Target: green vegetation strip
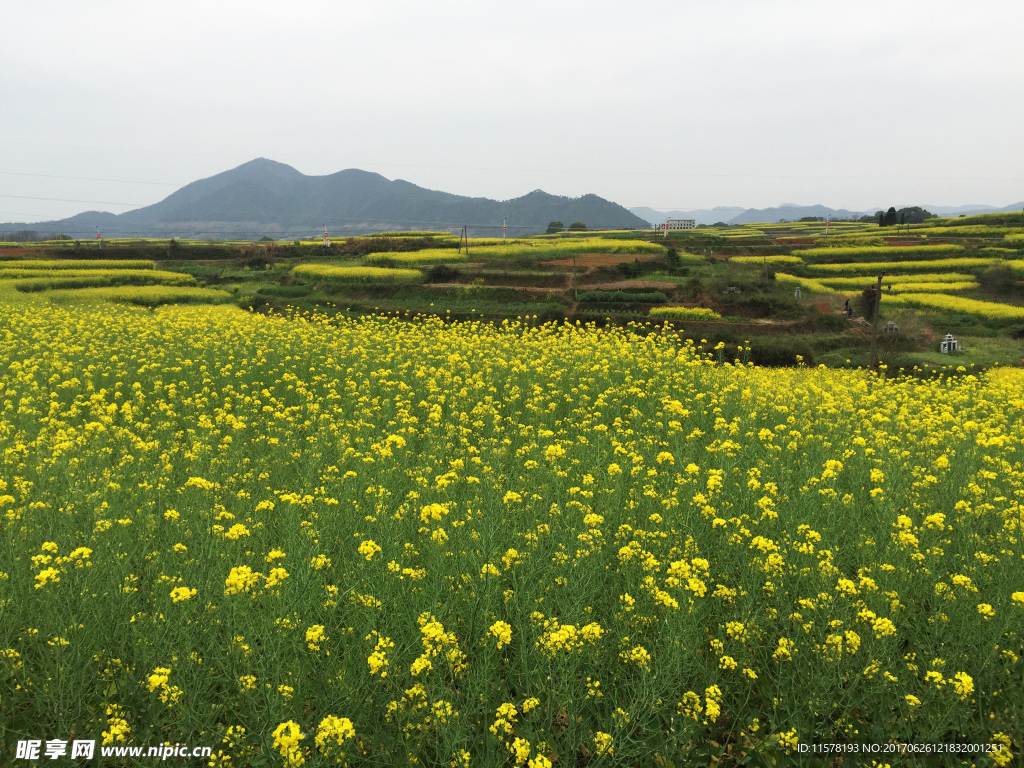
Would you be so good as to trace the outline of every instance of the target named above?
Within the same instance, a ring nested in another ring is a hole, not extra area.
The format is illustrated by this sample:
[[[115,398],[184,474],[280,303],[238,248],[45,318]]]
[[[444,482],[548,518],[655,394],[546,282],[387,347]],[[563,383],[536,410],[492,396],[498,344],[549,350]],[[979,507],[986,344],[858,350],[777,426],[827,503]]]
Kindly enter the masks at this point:
[[[124,269],[128,270],[155,269],[155,262],[148,260],[81,260],[69,259],[65,260],[19,259],[21,260],[0,261],[0,270],[17,269],[48,270],[97,270]]]
[[[889,284],[884,284],[892,287],[887,289],[893,293],[943,293],[979,289],[979,283],[973,280],[956,282],[915,283],[905,283],[901,282]]]
[[[163,286],[119,286],[50,291],[44,296],[49,300],[60,304],[82,301],[107,301],[117,303],[152,307],[164,304],[189,303],[199,303],[214,304],[232,301],[233,297],[225,291],[207,288]]]
[[[453,248],[438,248],[404,252],[382,252],[370,254],[364,257],[364,261],[368,264],[394,263],[405,264],[429,264],[442,263],[465,262],[468,258],[465,250],[461,253]]]
[[[732,263],[747,265],[761,265],[765,264],[774,265],[795,265],[804,263],[803,259],[797,256],[787,255],[771,255],[769,256],[735,256],[728,260]]]
[[[813,248],[805,249],[798,252],[805,261],[810,263],[835,262],[851,260],[862,261],[904,261],[947,258],[965,251],[963,245],[924,245],[922,246],[886,247],[868,246]]]
[[[633,292],[617,290],[613,291],[603,290],[596,290],[579,293],[578,302],[626,302],[649,303],[663,303],[668,301],[668,297],[663,293],[658,291],[648,292]]]
[[[419,270],[409,269],[392,269],[376,267],[341,267],[322,264],[308,264],[297,266],[291,274],[302,279],[340,284],[382,284],[415,283],[422,282],[423,274]]]
[[[815,245],[821,248],[828,248],[833,249],[837,248],[862,247],[884,247],[888,244],[880,237],[846,236],[834,236],[827,238],[819,238],[815,240]]]
[[[195,278],[187,274],[153,270],[95,270],[82,273],[76,272],[70,275],[63,271],[56,271],[44,276],[40,275],[14,280],[10,283],[19,291],[29,292],[122,285],[164,285],[191,286],[195,285]],[[0,273],[0,280],[5,276]]]
[[[660,245],[641,241],[598,238],[574,239],[560,240],[518,240],[502,245],[500,239],[481,241],[471,244],[469,258],[510,259],[528,258],[536,260],[548,260],[570,258],[576,254],[642,254],[659,255],[665,253],[665,248]]]

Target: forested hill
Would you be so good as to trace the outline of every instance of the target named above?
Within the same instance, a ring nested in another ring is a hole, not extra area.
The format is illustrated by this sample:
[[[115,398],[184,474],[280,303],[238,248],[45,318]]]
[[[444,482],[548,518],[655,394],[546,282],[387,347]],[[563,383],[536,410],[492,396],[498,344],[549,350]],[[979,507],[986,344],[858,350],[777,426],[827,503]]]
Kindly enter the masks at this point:
[[[108,237],[139,235],[191,237],[243,238],[312,236],[326,227],[333,234],[355,234],[374,231],[410,229],[437,229],[468,226],[473,235],[500,235],[503,218],[508,220],[509,236],[543,232],[550,221],[583,222],[590,228],[648,228],[648,223],[620,205],[591,194],[576,198],[556,196],[539,190],[507,201],[468,197],[423,188],[405,181],[388,179],[375,173],[350,168],[327,176],[307,176],[288,165],[260,158],[219,174],[189,184],[155,204],[120,214],[88,212],[58,221],[0,226],[7,230],[22,228],[87,238],[98,227]]]

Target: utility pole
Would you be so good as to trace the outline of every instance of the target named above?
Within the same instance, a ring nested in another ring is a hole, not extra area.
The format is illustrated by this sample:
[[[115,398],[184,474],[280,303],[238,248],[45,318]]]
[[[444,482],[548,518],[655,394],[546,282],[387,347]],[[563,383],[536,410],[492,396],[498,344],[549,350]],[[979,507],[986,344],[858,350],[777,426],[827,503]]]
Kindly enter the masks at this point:
[[[506,242],[507,222],[507,218],[503,218],[503,244],[504,246]]]
[[[98,243],[98,245],[100,256],[102,256],[102,237],[97,224],[96,224],[96,236]]]
[[[323,240],[325,249],[325,257],[329,257],[329,245],[330,243],[327,228],[325,223],[324,228],[324,236]]]
[[[878,333],[880,322],[880,300],[884,273],[878,275],[874,298],[873,311],[873,331],[871,348],[870,353],[870,366],[872,370],[878,370],[878,364],[877,348],[878,342]]]

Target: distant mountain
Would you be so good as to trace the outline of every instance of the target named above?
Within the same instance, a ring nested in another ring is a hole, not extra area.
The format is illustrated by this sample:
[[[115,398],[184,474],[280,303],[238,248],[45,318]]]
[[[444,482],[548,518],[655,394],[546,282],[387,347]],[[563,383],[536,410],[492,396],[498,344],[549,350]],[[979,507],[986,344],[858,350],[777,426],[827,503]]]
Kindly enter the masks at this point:
[[[922,207],[931,212],[944,217],[950,216],[971,215],[986,213],[1006,213],[1020,211],[1024,210],[1024,202],[1019,202],[1002,208],[986,205],[971,204],[953,207],[945,206],[923,205]]]
[[[790,221],[797,221],[805,217],[827,217],[845,219],[858,218],[864,214],[843,209],[833,209],[820,205],[807,206],[786,205],[778,207],[763,209],[749,209],[727,222],[733,224],[766,223],[775,223],[781,220]]]
[[[669,218],[694,219],[696,224],[712,224],[720,222],[731,224],[776,223],[781,221],[796,221],[805,217],[830,217],[834,219],[857,219],[864,215],[872,215],[879,210],[887,210],[890,205],[874,207],[859,211],[852,211],[845,209],[834,209],[821,205],[803,206],[793,203],[785,203],[777,207],[762,209],[745,209],[738,207],[719,207],[687,211],[677,210],[658,210],[647,207],[634,207],[629,210],[657,227]],[[942,206],[926,204],[921,207],[936,215],[944,217],[985,213],[1024,211],[1024,201],[1000,208],[981,204],[954,206]],[[908,205],[894,205],[898,209],[910,206]]]
[[[717,207],[710,209],[699,209],[686,211],[682,210],[658,210],[647,207],[634,207],[629,209],[633,213],[651,223],[652,226],[657,227],[664,223],[667,219],[693,219],[695,223],[708,225],[721,222],[726,222],[747,209],[740,207]]]
[[[0,224],[0,230],[30,229],[88,238],[98,225],[103,234],[110,237],[135,235],[253,239],[266,235],[276,238],[309,237],[323,231],[325,225],[332,234],[353,234],[392,230],[450,229],[467,225],[472,235],[500,235],[503,219],[507,219],[510,236],[543,232],[549,222],[558,220],[567,225],[580,220],[592,229],[647,228],[649,224],[620,205],[591,194],[576,198],[554,196],[540,190],[506,201],[467,197],[428,189],[366,171],[350,169],[325,176],[307,176],[288,165],[260,158],[228,171],[188,184],[158,203],[121,214],[86,212],[63,220],[25,224]]]

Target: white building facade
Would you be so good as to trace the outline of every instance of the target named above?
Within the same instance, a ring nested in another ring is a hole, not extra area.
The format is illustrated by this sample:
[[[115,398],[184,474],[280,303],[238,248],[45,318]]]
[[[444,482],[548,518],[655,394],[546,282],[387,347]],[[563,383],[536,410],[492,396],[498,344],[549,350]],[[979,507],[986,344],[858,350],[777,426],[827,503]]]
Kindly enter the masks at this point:
[[[694,229],[695,227],[695,220],[687,219],[668,219],[666,222],[665,228],[669,230]]]

